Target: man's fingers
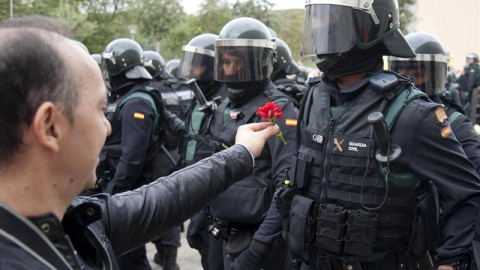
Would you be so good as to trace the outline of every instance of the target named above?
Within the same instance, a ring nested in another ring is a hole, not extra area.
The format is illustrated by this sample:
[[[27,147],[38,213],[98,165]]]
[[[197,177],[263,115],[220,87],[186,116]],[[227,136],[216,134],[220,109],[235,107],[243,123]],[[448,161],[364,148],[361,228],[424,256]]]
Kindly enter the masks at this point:
[[[261,122],[259,123],[255,123],[247,124],[241,127],[242,128],[250,129],[251,130],[256,132],[261,131],[273,126],[270,122]],[[278,130],[277,131],[278,133]]]

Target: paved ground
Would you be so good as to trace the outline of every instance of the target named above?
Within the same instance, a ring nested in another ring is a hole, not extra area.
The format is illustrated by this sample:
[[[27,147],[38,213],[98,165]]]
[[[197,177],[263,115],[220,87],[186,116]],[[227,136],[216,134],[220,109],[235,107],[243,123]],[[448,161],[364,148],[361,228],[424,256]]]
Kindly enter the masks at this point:
[[[203,270],[200,261],[200,256],[197,250],[193,249],[189,247],[185,237],[185,232],[181,232],[181,246],[178,252],[177,262],[180,266],[180,270]],[[147,246],[147,254],[149,261],[150,259],[150,264],[153,270],[161,270],[162,268],[153,261],[153,257],[156,252],[156,248],[155,248],[154,244],[149,243]],[[188,221],[184,223],[185,230],[188,225]]]

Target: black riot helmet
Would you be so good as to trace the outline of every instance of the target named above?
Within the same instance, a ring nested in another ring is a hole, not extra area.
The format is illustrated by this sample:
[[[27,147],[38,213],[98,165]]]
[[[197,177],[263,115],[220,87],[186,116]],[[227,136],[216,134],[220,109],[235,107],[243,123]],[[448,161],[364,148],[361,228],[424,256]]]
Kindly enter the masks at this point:
[[[110,77],[112,77],[124,73],[126,78],[133,79],[152,79],[151,75],[147,71],[143,65],[144,63],[143,49],[138,43],[133,40],[125,38],[120,38],[109,43],[102,54],[102,58],[104,63],[104,66]]]
[[[102,56],[99,54],[91,54],[91,56],[99,66],[101,69],[102,65]]]
[[[209,34],[202,34],[195,37],[182,47],[182,57],[179,65],[177,77],[185,79],[189,79],[193,78],[199,81],[213,81],[214,62],[215,52],[215,42],[218,38],[218,35],[207,33]]]
[[[414,53],[405,40],[399,28],[399,9],[397,0],[307,0],[305,13],[305,17],[302,40],[301,56],[334,56],[354,50],[367,50],[377,44],[382,44],[385,49],[378,54],[397,56],[400,57],[413,57]]]
[[[246,17],[242,17],[231,20],[223,27],[215,44],[215,72],[214,76],[215,80],[227,83],[232,82],[246,82],[261,81],[270,77],[273,70],[275,43],[268,28],[261,22],[253,18]]]
[[[144,65],[146,69],[150,74],[153,78],[154,77],[163,72],[165,66],[165,62],[162,56],[158,53],[154,51],[144,51]]]
[[[410,34],[405,37],[408,42],[416,54],[416,56],[411,58],[402,58],[390,56],[388,59],[390,69],[414,78],[417,87],[431,97],[443,93],[445,90],[445,82],[447,71],[449,57],[438,38],[428,33],[417,32]]]
[[[170,74],[176,77],[177,77],[179,65],[180,65],[180,59],[171,59],[166,63],[165,68]]]
[[[81,42],[76,40],[72,40],[72,41],[85,51],[87,54],[91,54],[90,53],[87,47]]]
[[[479,59],[478,54],[472,52],[467,55],[466,60],[467,64],[469,64],[470,65],[475,64],[479,62]]]
[[[277,74],[279,71],[283,70],[284,73],[288,75],[297,74],[301,72],[300,67],[293,60],[291,51],[289,47],[283,40],[279,38],[275,38],[276,48],[276,61],[273,67],[273,74]]]

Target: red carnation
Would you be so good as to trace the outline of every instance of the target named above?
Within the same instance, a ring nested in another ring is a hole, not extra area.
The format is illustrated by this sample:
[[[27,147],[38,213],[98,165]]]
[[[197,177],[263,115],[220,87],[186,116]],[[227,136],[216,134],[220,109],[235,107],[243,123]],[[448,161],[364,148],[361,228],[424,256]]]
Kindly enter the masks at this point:
[[[276,119],[281,119],[283,118],[283,114],[281,111],[281,107],[273,102],[269,101],[271,102],[267,102],[264,106],[259,107],[256,112],[256,114],[263,118],[261,119],[264,120],[269,120],[272,124],[273,126],[276,122]],[[282,141],[286,146],[286,142],[281,131],[280,132],[279,130],[278,135],[282,140]]]

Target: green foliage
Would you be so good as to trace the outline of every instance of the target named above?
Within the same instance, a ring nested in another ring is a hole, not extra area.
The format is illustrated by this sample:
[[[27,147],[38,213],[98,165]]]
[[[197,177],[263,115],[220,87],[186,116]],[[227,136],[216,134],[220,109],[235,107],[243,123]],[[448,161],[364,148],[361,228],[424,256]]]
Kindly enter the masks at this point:
[[[15,17],[36,14],[62,18],[68,21],[73,30],[75,39],[85,44],[89,49],[91,53],[101,53],[109,42],[117,38],[125,37],[132,38],[129,27],[133,25],[137,26],[134,38],[146,49],[159,51],[166,60],[181,57],[181,46],[186,44],[194,37],[203,33],[209,33],[218,34],[224,25],[234,18],[246,16],[256,18],[264,23],[289,45],[294,59],[300,60],[301,39],[304,16],[304,10],[273,10],[274,5],[272,0],[238,0],[232,3],[227,0],[202,0],[197,14],[187,15],[181,6],[181,1],[188,5],[187,0],[24,0],[14,0],[13,12]],[[401,27],[402,32],[406,34],[407,25],[413,18],[413,6],[417,0],[399,0]],[[0,1],[0,20],[9,18],[9,0]],[[307,58],[302,60],[307,66],[314,66],[314,59]]]

